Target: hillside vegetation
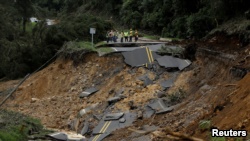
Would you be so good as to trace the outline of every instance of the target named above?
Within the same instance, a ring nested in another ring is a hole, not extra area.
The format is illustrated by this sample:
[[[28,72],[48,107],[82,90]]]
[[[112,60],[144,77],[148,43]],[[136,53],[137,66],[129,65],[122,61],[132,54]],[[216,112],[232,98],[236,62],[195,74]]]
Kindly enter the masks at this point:
[[[65,42],[72,41],[90,41],[89,27],[93,27],[97,28],[97,33],[95,36],[95,43],[105,39],[106,31],[114,28],[123,29],[136,28],[152,34],[159,35],[163,37],[192,38],[201,38],[207,35],[211,30],[236,17],[241,17],[248,20],[250,15],[249,8],[250,2],[247,0],[234,1],[236,0],[193,0],[189,1],[173,0],[145,0],[141,1],[133,0],[112,0],[106,1],[94,0],[90,1],[84,0],[77,0],[73,1],[69,0],[17,0],[17,2],[5,0],[0,2],[0,21],[1,25],[0,32],[0,78],[18,78],[34,71],[56,53],[62,46]],[[45,20],[47,18],[57,19],[58,24],[51,26],[47,26]],[[29,17],[36,16],[41,21],[33,25],[29,24]],[[245,45],[249,42],[248,36],[243,35]],[[243,30],[249,30],[249,25],[245,25]]]

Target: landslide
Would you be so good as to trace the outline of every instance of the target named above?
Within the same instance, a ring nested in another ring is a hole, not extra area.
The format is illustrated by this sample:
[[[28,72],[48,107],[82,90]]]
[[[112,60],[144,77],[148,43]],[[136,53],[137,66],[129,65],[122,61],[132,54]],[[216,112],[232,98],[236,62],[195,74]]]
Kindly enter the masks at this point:
[[[5,108],[20,112],[40,119],[45,126],[51,128],[64,129],[68,130],[69,123],[77,117],[79,111],[95,103],[105,104],[107,99],[114,96],[114,93],[124,88],[124,95],[128,97],[116,103],[112,108],[112,111],[123,111],[132,110],[129,103],[133,102],[134,111],[138,112],[150,99],[157,98],[160,90],[161,92],[160,82],[169,78],[175,78],[174,86],[164,92],[163,97],[167,97],[169,105],[175,105],[173,111],[166,114],[156,115],[148,119],[138,119],[131,127],[137,129],[146,124],[159,126],[162,129],[169,128],[173,131],[184,133],[201,138],[206,140],[210,140],[209,129],[215,127],[224,130],[232,128],[233,130],[240,129],[250,131],[248,108],[249,89],[247,84],[250,80],[250,74],[242,75],[237,71],[243,71],[240,69],[231,69],[238,65],[247,70],[250,64],[248,54],[249,56],[250,46],[239,47],[237,38],[228,38],[222,35],[218,35],[203,42],[197,42],[198,50],[196,57],[191,66],[181,72],[168,72],[164,69],[163,73],[159,74],[154,71],[142,67],[138,68],[132,68],[126,65],[121,54],[112,54],[101,57],[94,53],[87,53],[80,62],[79,64],[75,64],[73,60],[67,59],[58,59],[44,69],[31,76],[18,90],[14,95],[14,99],[8,101],[4,106]],[[132,131],[121,129],[116,131],[104,140],[120,140],[125,138],[130,140]],[[79,94],[84,90],[93,86],[99,88],[98,92],[86,98],[80,99]],[[144,75],[148,75],[151,80],[155,80],[153,84],[144,87],[142,81],[137,79]],[[207,129],[201,131],[199,123],[203,120],[211,121],[211,126]],[[165,140],[164,138],[153,136],[155,140]],[[175,95],[180,89],[183,91],[182,95]],[[224,44],[215,43],[224,40]],[[226,41],[231,39],[230,45]],[[166,134],[165,130],[158,130]],[[95,124],[97,120],[91,119]],[[228,45],[231,47],[225,49]]]

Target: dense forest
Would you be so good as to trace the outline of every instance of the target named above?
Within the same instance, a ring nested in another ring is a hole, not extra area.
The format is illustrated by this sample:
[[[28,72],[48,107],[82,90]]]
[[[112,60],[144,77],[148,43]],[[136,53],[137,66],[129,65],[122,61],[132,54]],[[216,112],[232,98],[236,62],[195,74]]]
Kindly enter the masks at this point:
[[[0,5],[0,21],[1,25],[0,30],[0,78],[17,78],[22,76],[35,70],[55,54],[62,46],[65,42],[72,41],[90,41],[89,31],[89,27],[97,27],[96,42],[104,40],[106,31],[113,28],[126,29],[131,28],[159,35],[163,37],[192,38],[201,38],[208,34],[213,29],[233,18],[250,18],[250,0],[191,0],[187,1],[179,0],[111,0],[107,1],[99,0],[45,0],[1,0]],[[54,19],[58,20],[58,24],[50,26],[46,25],[46,18]],[[37,17],[40,21],[35,24],[30,24],[29,17]]]

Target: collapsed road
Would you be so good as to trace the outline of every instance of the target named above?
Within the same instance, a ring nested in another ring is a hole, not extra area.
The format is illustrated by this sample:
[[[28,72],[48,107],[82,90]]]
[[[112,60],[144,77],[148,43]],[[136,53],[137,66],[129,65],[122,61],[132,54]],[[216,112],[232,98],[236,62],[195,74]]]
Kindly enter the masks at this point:
[[[163,46],[160,44],[139,47],[117,51],[100,57],[95,53],[88,53],[84,55],[83,62],[76,65],[71,59],[67,61],[59,59],[44,69],[34,75],[17,90],[14,100],[7,103],[8,109],[18,110],[23,113],[41,119],[43,124],[47,127],[60,129],[62,134],[64,130],[71,130],[90,140],[135,140],[140,139],[153,140],[154,137],[146,133],[159,131],[166,126],[176,131],[183,131],[192,135],[195,134],[184,130],[194,126],[193,122],[201,119],[213,109],[209,100],[214,99],[213,91],[218,88],[212,84],[214,81],[222,83],[222,80],[213,77],[219,75],[227,75],[222,71],[218,71],[218,65],[222,65],[216,60],[216,65],[209,63],[205,60],[200,59],[194,62],[175,56],[170,56],[171,53],[165,54],[160,54],[158,50],[151,48]],[[235,90],[230,87],[224,90],[222,86],[223,92]],[[147,130],[144,125],[155,127],[151,130]],[[131,56],[135,58],[130,61],[124,61]],[[205,70],[210,73],[204,75]],[[127,113],[134,116],[129,117]],[[224,79],[223,83],[228,82]],[[191,83],[196,85],[190,86]],[[12,106],[14,102],[16,106]],[[220,96],[218,92],[217,97]],[[211,80],[206,78],[212,78]]]
[[[127,86],[126,90],[123,88],[116,91],[114,95],[108,98],[105,102],[93,103],[90,105],[81,109],[75,117],[70,120],[67,126],[72,130],[77,133],[83,135],[74,140],[80,141],[85,140],[84,135],[92,141],[99,141],[105,138],[111,134],[115,130],[131,126],[134,121],[141,118],[151,118],[155,114],[161,114],[170,112],[174,109],[165,104],[166,101],[162,99],[156,99],[152,101],[145,105],[142,105],[142,110],[138,111],[138,105],[131,100],[128,103],[130,108],[124,111],[125,110],[114,109],[114,107],[119,101],[123,101],[128,98],[128,95],[123,93],[128,91]],[[153,85],[159,80],[159,86],[164,92],[168,88],[172,86],[174,82],[173,79],[164,79],[156,78],[152,78],[152,72],[147,69],[152,69],[156,72],[162,69],[159,64],[164,61],[172,63],[173,64],[178,64],[174,66],[173,65],[165,66],[165,68],[172,67],[179,67],[178,61],[171,59],[173,60],[168,61],[169,58],[163,58],[165,55],[162,56],[157,54],[157,52],[163,45],[162,43],[160,44],[151,45],[139,47],[131,47],[114,48],[114,53],[119,52],[123,55],[124,61],[128,65],[134,68],[146,67],[144,71],[148,71],[149,72],[136,78],[139,83],[140,80],[143,87],[145,90],[148,86]],[[96,97],[95,95],[100,91],[101,87],[93,85],[88,85],[91,87],[86,87],[83,91],[79,93],[79,99],[87,99],[90,97]],[[71,135],[61,132],[56,132],[47,136],[56,140],[68,140]],[[92,118],[96,119],[99,123],[94,122],[90,122]],[[189,61],[188,64],[184,66],[181,70],[191,64]],[[170,48],[175,49],[173,46],[169,46]],[[162,58],[162,60],[158,61],[159,58]],[[163,70],[160,74],[163,74]]]

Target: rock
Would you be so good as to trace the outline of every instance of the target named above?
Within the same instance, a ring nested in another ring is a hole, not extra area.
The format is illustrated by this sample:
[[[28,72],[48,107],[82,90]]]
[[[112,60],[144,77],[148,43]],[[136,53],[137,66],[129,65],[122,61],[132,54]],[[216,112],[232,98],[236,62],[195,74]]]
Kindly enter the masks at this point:
[[[111,89],[109,92],[109,94],[113,94],[114,93],[114,89]]]
[[[138,111],[137,115],[137,119],[142,119],[143,117],[143,112],[142,111]]]
[[[157,92],[157,97],[160,98],[164,97],[165,96],[164,92]]]
[[[34,103],[40,100],[40,99],[35,98],[31,98],[31,103]]]
[[[121,123],[123,123],[127,120],[124,118],[123,118],[119,119],[120,124]]]
[[[49,100],[53,101],[57,101],[56,97],[53,97]]]
[[[76,91],[76,88],[74,87],[73,86],[70,90],[70,92],[72,92]]]

